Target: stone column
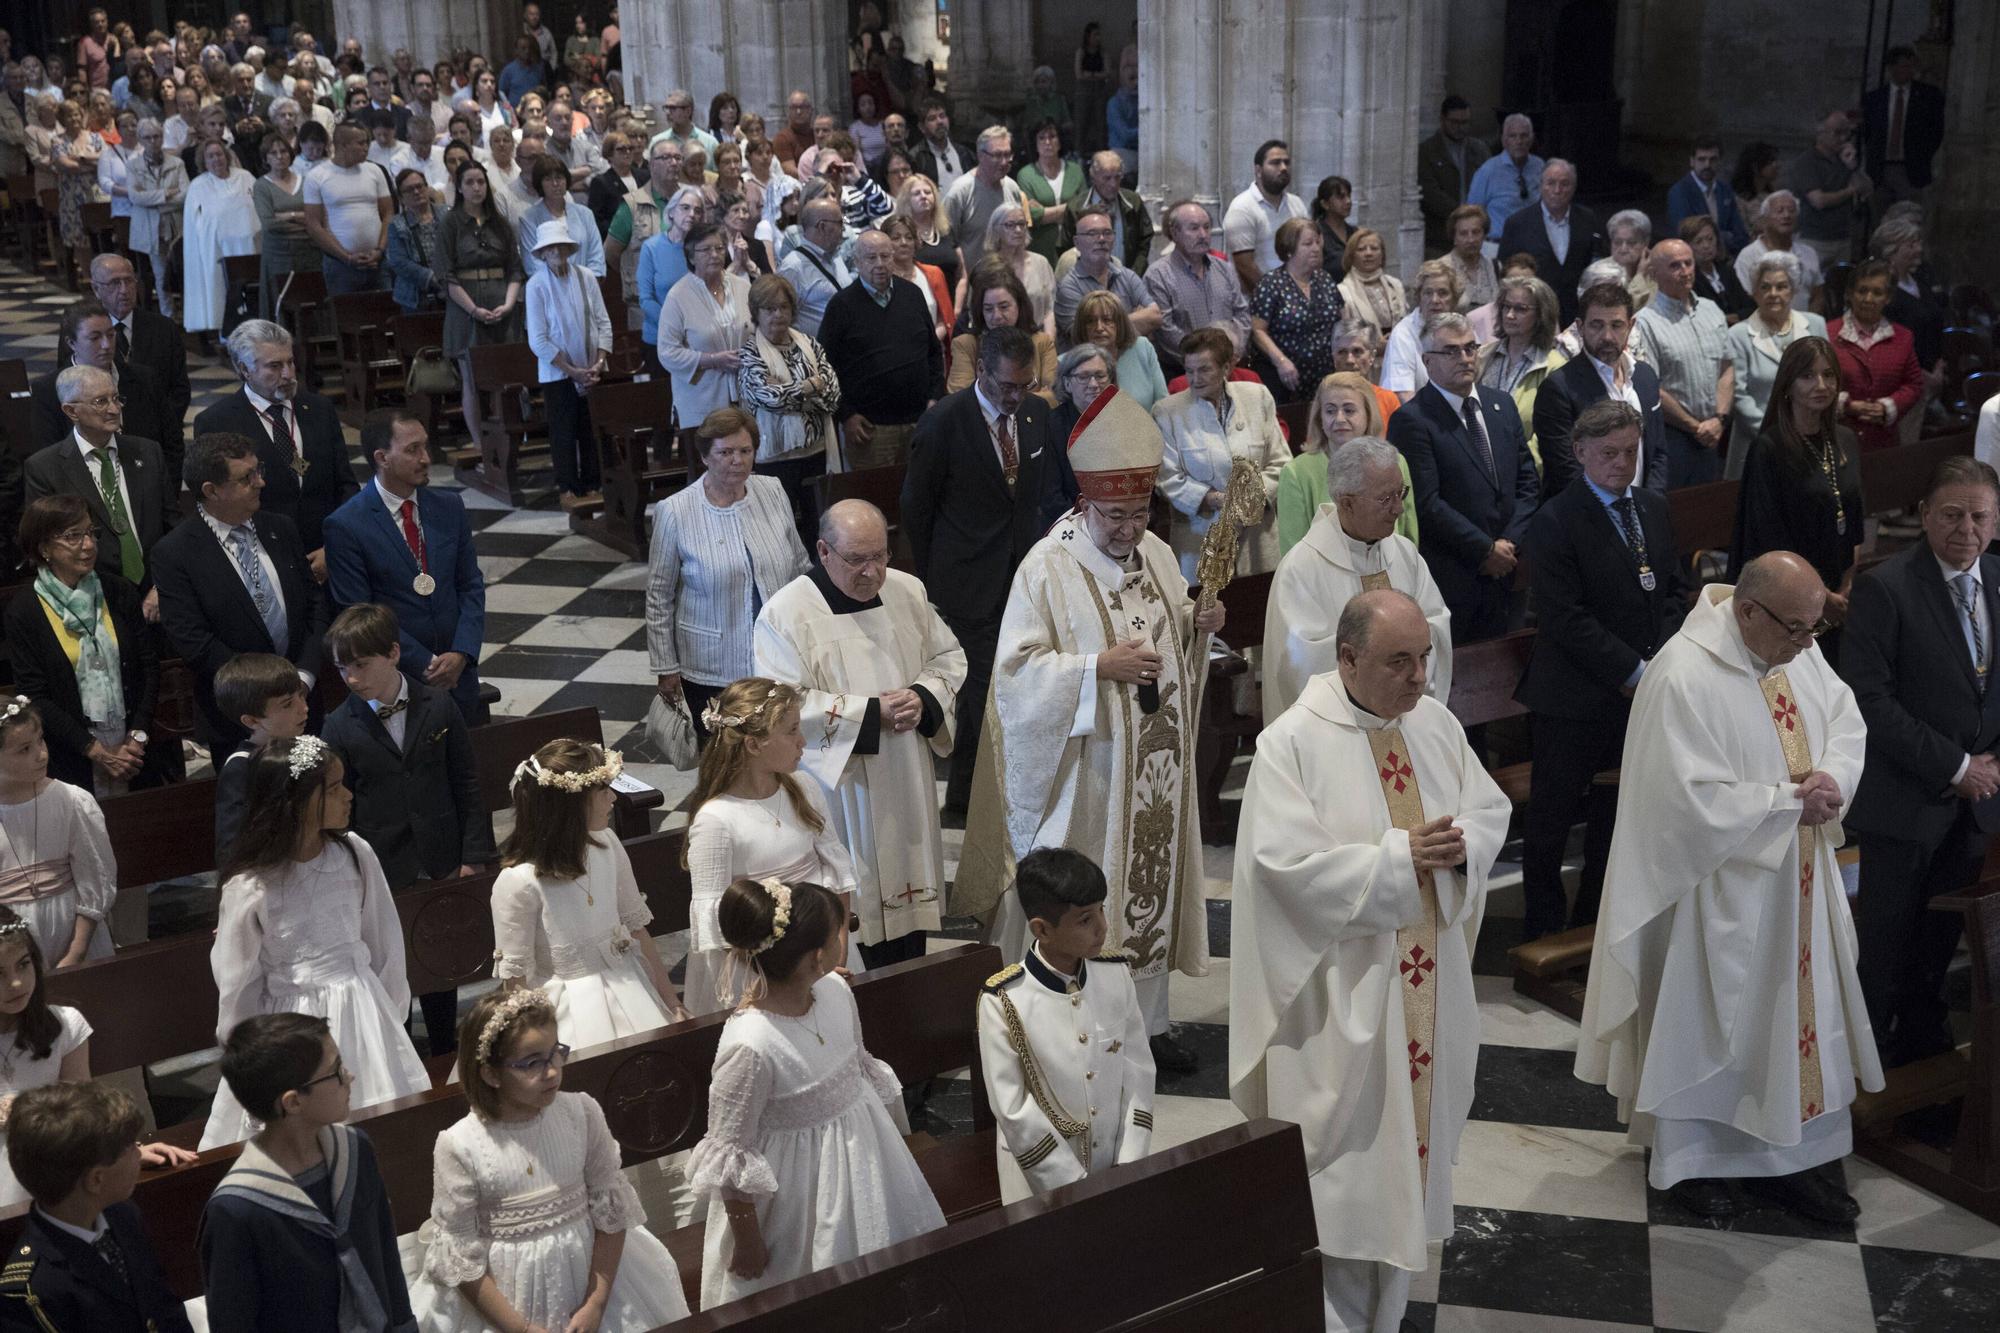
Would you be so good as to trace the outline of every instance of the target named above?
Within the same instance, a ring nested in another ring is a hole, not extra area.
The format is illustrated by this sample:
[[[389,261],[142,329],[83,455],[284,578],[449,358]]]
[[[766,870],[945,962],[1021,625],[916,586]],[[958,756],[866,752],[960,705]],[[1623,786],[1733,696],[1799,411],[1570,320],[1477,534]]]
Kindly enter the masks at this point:
[[[1293,191],[1309,201],[1321,176],[1339,173],[1354,184],[1354,221],[1384,233],[1396,268],[1408,282],[1422,260],[1422,225],[1414,165],[1429,46],[1424,19],[1430,7],[1401,0],[1140,0],[1140,194],[1155,211],[1176,198],[1192,197],[1209,207],[1219,223],[1229,200],[1250,183],[1255,148],[1266,139],[1284,138],[1293,148]]]
[[[1032,6],[1029,0],[977,0],[953,9],[947,86],[954,109],[954,134],[968,141],[988,124],[1008,123],[1024,104],[1030,75],[1034,67]]]
[[[371,64],[388,65],[395,49],[408,48],[419,67],[428,67],[460,46],[495,58],[503,38],[511,39],[511,32],[495,28],[491,7],[482,0],[333,0],[334,34],[321,38],[321,50],[334,53],[348,36],[360,37]],[[511,48],[498,56],[498,64],[512,58]]]
[[[737,95],[745,111],[762,115],[773,134],[785,124],[785,99],[795,87],[809,91],[818,107],[833,110],[843,124],[849,119],[846,65],[846,19],[844,6],[837,0],[648,0],[620,7],[626,101],[656,109],[669,89],[685,88],[694,95],[697,123],[705,123],[708,100],[725,89]],[[654,113],[654,123],[664,124],[664,116]]]

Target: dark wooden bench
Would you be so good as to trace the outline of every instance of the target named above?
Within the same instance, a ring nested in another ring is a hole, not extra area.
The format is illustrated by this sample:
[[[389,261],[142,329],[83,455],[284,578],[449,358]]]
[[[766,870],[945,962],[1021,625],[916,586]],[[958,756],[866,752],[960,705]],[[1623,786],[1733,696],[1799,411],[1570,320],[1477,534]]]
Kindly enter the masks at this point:
[[[538,361],[526,342],[474,346],[470,350],[470,364],[478,403],[480,447],[475,451],[468,447],[452,456],[460,482],[513,506],[523,505],[527,498],[518,481],[526,455],[545,451],[546,443],[530,448],[531,437],[546,441],[546,419],[541,407]]]
[[[652,505],[686,483],[688,468],[685,454],[672,426],[671,382],[663,376],[643,381],[607,384],[594,388],[589,397],[591,423],[601,461],[603,506],[570,513],[570,529],[638,560],[648,558],[648,513]]]
[[[869,1047],[907,1085],[971,1066],[974,1133],[939,1142],[918,1135],[918,1159],[948,1219],[992,1209],[999,1203],[994,1124],[979,1073],[975,1019],[978,988],[1001,964],[1000,952],[989,944],[964,946],[857,976],[853,988]],[[578,1053],[564,1071],[564,1087],[597,1098],[628,1166],[691,1148],[706,1132],[709,1075],[727,1013],[718,1013]],[[369,1134],[390,1193],[397,1233],[415,1232],[430,1214],[433,1146],[438,1136],[467,1112],[458,1087],[441,1086],[364,1112],[353,1122]],[[185,1299],[200,1294],[201,1280],[195,1242],[202,1205],[238,1156],[240,1144],[204,1152],[192,1165],[145,1175],[135,1195],[171,1285]],[[18,1205],[0,1214],[0,1244],[14,1241],[28,1206]],[[667,1237],[683,1264],[692,1246],[698,1271],[699,1226]]]
[[[1951,455],[1971,455],[1974,436],[1969,430],[1930,437],[1913,444],[1862,452],[1859,461],[1863,495],[1869,516],[1897,513],[1920,503],[1939,464]]]
[[[1246,714],[1235,710],[1235,681],[1250,670],[1241,654],[1246,649],[1261,649],[1264,640],[1266,615],[1274,575],[1269,571],[1235,577],[1219,595],[1226,617],[1220,638],[1237,650],[1235,655],[1210,659],[1198,727],[1194,778],[1201,835],[1207,843],[1226,843],[1234,840],[1238,811],[1235,802],[1224,802],[1221,793],[1231,767],[1242,750],[1253,749],[1263,722],[1261,706],[1256,700]]]
[[[338,386],[323,385],[319,371],[323,340],[320,334],[321,315],[327,307],[329,296],[323,273],[316,270],[288,272],[268,298],[276,303],[273,318],[293,335],[295,368],[300,383],[319,392],[339,392]]]
[[[1703,568],[1713,561],[1719,562],[1719,568],[1726,568],[1733,547],[1740,483],[1735,481],[1721,481],[1666,491],[1670,524],[1676,547],[1698,586],[1702,581]]]
[[[846,499],[864,499],[883,512],[890,534],[891,567],[914,573],[914,564],[909,541],[900,524],[900,500],[905,470],[901,465],[826,474],[813,478],[808,482],[817,512],[822,513],[833,504]]]
[[[1300,1134],[1294,1124],[1261,1119],[1223,1130],[1052,1192],[772,1288],[671,1325],[665,1333],[700,1333],[720,1329],[781,1333],[802,1329],[956,1330],[1008,1326],[1042,1329],[1115,1329],[1123,1333],[1179,1333],[1318,1329],[1323,1323],[1322,1268]],[[1041,1280],[1054,1261],[1068,1274],[1116,1275],[1116,1280]]]
[[[342,406],[347,423],[358,427],[368,412],[385,402],[384,390],[393,390],[393,397],[400,402],[403,366],[392,342],[394,323],[402,314],[391,292],[384,290],[336,294],[330,299],[345,394]]]
[[[391,342],[398,360],[401,382],[406,382],[417,353],[425,349],[443,350],[444,311],[421,311],[398,314],[391,324]],[[454,393],[406,395],[406,406],[423,421],[434,451],[440,450],[448,429],[454,434],[463,427],[462,395]]]

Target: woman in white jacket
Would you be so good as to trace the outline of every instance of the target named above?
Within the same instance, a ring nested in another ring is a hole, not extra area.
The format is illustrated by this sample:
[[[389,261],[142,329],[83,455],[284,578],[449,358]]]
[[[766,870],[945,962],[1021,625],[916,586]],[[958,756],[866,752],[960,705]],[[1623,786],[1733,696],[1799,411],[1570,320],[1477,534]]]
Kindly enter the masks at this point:
[[[149,261],[162,312],[172,313],[168,290],[168,257],[179,243],[183,206],[189,185],[185,164],[179,155],[163,152],[163,128],[157,120],[140,121],[136,132],[140,151],[131,156],[128,168],[127,193],[132,207],[128,247],[132,253],[145,255]]]
[[[1156,487],[1175,509],[1170,539],[1185,577],[1193,583],[1203,540],[1221,508],[1236,457],[1251,460],[1260,472],[1265,495],[1263,518],[1239,531],[1236,571],[1238,575],[1274,570],[1280,556],[1275,504],[1279,474],[1293,455],[1278,425],[1275,402],[1261,382],[1230,380],[1235,366],[1235,346],[1227,334],[1211,326],[1193,332],[1180,344],[1189,387],[1160,401],[1152,412],[1166,442]]]

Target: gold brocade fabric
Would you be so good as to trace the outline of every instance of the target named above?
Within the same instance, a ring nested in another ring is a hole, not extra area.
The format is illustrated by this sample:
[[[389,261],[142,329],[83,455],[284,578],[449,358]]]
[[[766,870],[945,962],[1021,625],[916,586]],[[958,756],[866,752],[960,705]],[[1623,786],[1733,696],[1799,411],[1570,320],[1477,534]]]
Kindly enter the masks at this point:
[[[1397,932],[1397,967],[1400,974],[1421,1182],[1426,1189],[1436,1014],[1436,949],[1438,906],[1432,875],[1419,871],[1419,890],[1423,906],[1422,920]],[[1399,729],[1392,726],[1368,733],[1392,827],[1407,831],[1426,822],[1421,794]]]
[[[1387,571],[1381,571],[1373,573],[1365,574],[1360,579],[1362,592],[1371,592],[1391,587],[1390,577]]]
[[[1802,825],[1799,832],[1800,893],[1797,934],[1797,990],[1800,1109],[1802,1123],[1813,1119],[1824,1111],[1824,1085],[1819,1056],[1812,968],[1812,913],[1818,829]],[[1781,670],[1764,677],[1761,682],[1792,782],[1802,781],[1812,772],[1811,753],[1804,723],[1785,672]]]

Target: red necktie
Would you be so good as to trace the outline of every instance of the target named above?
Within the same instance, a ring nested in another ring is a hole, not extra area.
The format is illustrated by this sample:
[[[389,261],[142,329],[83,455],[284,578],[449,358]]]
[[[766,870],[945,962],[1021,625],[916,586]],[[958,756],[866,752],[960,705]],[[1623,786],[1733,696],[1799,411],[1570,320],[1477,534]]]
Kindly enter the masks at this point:
[[[423,537],[416,521],[414,500],[405,499],[402,503],[400,512],[403,530],[406,541],[421,570],[427,573],[427,563],[425,554]]]

